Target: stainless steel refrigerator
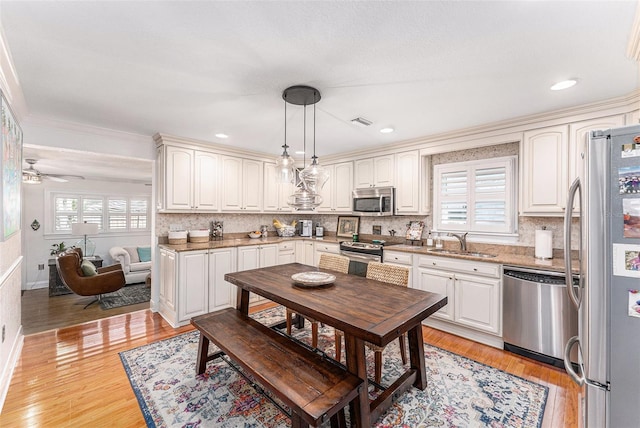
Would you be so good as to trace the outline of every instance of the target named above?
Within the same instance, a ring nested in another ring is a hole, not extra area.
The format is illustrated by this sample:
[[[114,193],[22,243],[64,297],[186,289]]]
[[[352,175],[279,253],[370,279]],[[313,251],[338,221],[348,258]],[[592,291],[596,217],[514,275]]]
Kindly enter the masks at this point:
[[[571,299],[578,309],[579,319],[578,336],[571,338],[565,347],[565,369],[581,389],[579,404],[579,421],[583,427],[640,428],[640,200],[640,125],[621,128],[591,132],[579,153],[583,167],[569,190],[565,220],[565,258],[568,272],[571,265],[571,234],[573,217],[573,227],[580,227],[579,244],[580,283],[576,285],[567,280],[567,288]],[[578,370],[571,366],[568,356],[574,347],[578,348]],[[580,212],[579,221],[575,219],[576,209]]]

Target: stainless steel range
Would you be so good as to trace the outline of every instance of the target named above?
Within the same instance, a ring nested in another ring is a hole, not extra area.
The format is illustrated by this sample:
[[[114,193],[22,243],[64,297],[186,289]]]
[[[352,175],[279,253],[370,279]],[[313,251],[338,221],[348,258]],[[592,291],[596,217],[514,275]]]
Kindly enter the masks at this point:
[[[366,276],[367,266],[369,262],[373,261],[378,262],[382,262],[383,244],[377,244],[362,242],[357,242],[345,241],[340,243],[340,254],[349,258],[350,260],[349,269],[349,273],[361,276]]]

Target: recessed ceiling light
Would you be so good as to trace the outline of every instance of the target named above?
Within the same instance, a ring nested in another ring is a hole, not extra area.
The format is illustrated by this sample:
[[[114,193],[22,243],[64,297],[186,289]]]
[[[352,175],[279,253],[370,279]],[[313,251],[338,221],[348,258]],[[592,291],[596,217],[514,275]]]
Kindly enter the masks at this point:
[[[229,137],[227,134],[222,133],[219,133],[215,134],[215,137],[223,139],[225,139]]]
[[[379,132],[384,133],[390,133],[394,132],[394,128],[390,127],[381,128]]]
[[[567,80],[561,81],[554,84],[550,89],[553,90],[561,90],[569,88],[575,85],[576,85],[577,81],[576,79],[569,79]]]

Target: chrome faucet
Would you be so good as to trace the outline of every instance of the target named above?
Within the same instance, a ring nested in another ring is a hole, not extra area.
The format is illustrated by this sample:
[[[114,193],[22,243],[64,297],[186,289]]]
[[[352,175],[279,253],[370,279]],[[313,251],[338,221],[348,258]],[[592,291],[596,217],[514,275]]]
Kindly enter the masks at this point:
[[[447,236],[448,236],[457,238],[460,242],[460,250],[463,251],[467,251],[467,247],[466,238],[468,234],[469,233],[460,234],[450,233],[449,232]]]

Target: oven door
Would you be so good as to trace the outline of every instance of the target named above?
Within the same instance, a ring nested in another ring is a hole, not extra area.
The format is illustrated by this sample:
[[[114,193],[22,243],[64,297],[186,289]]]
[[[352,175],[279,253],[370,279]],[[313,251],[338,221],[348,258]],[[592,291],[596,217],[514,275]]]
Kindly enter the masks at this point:
[[[351,274],[360,276],[365,277],[366,275],[368,263],[372,261],[381,262],[382,258],[381,256],[377,255],[360,253],[356,252],[341,250],[340,254],[349,258],[350,260],[348,273]]]

